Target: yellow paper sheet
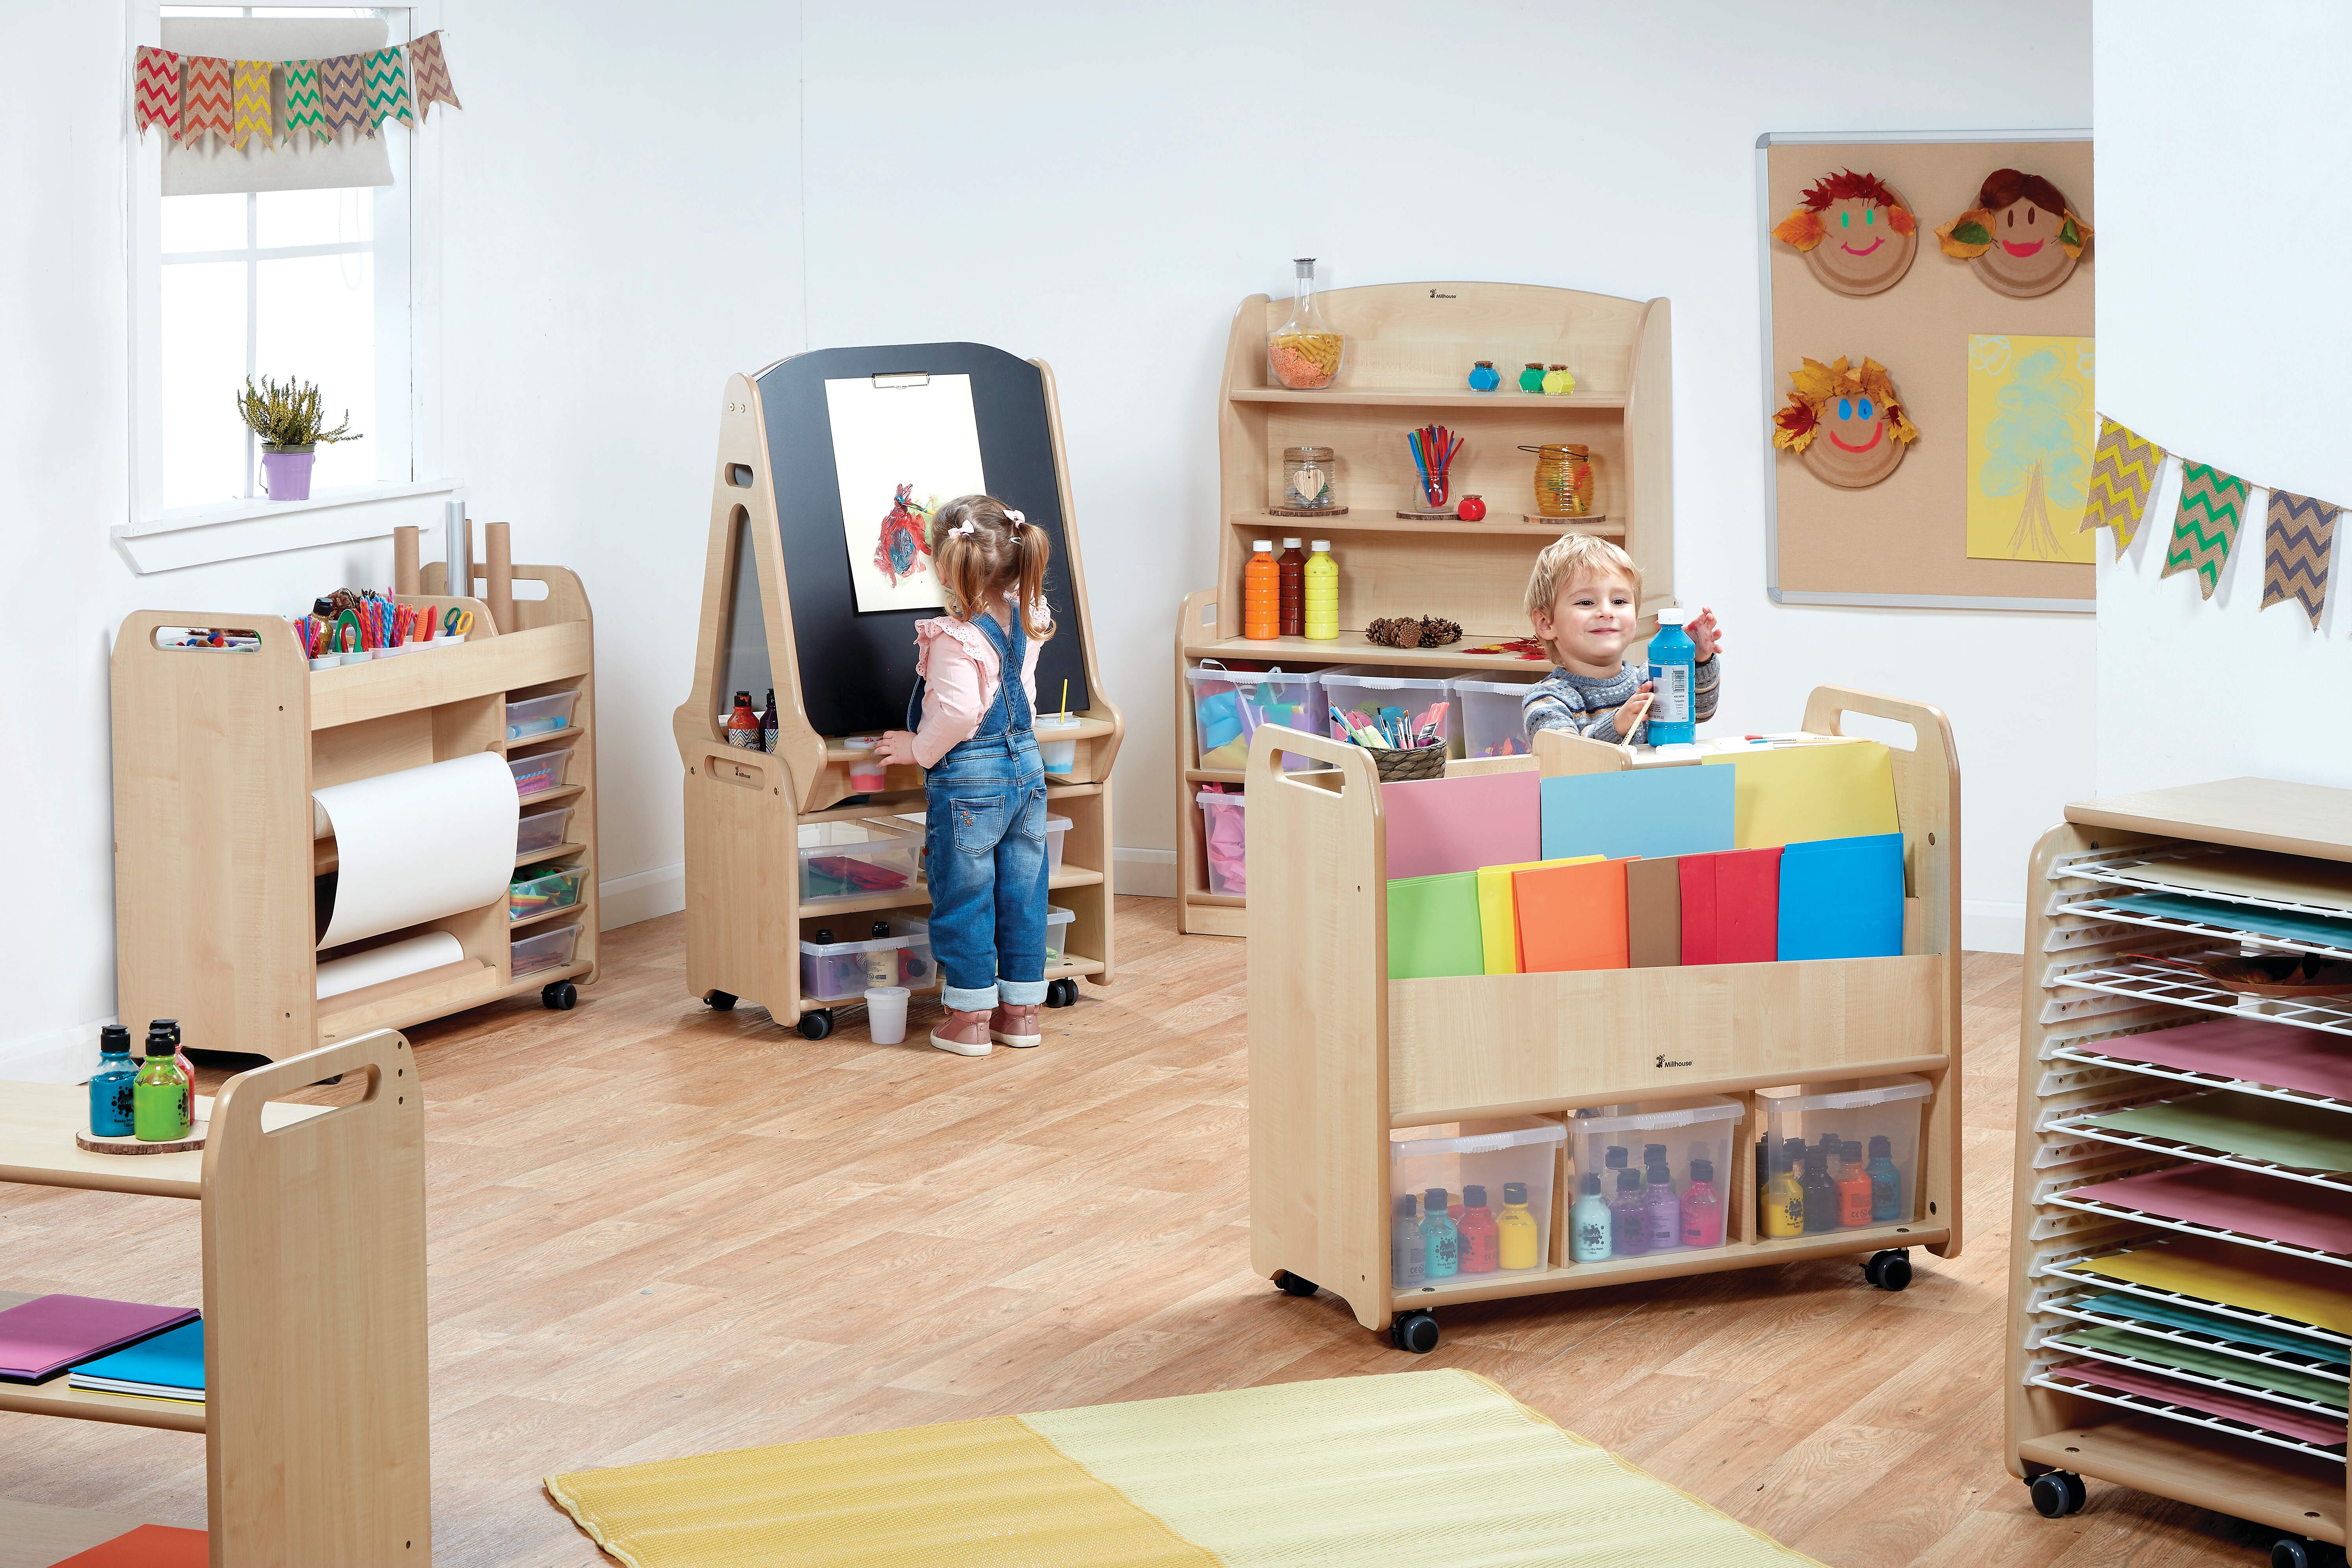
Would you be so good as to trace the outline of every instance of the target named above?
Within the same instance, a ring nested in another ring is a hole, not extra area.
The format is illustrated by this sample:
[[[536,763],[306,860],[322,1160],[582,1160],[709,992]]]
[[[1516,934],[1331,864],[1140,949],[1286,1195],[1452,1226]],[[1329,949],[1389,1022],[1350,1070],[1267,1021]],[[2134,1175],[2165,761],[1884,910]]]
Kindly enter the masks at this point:
[[[1841,743],[1789,745],[1701,758],[1703,765],[1729,765],[1736,768],[1735,844],[1740,849],[1769,847],[1795,843],[1900,832],[1889,751],[1881,742],[1856,740]]]
[[[2190,1237],[2090,1258],[2068,1266],[2068,1271],[2137,1283],[2249,1310],[2265,1312],[2342,1334],[2352,1334],[2352,1282],[2346,1270],[2332,1265],[2260,1253],[2249,1254],[2230,1245]]]
[[[1486,974],[1518,973],[1519,969],[1513,873],[1520,870],[1589,863],[1604,858],[1595,855],[1479,868],[1477,875],[1477,891],[1485,969]]]

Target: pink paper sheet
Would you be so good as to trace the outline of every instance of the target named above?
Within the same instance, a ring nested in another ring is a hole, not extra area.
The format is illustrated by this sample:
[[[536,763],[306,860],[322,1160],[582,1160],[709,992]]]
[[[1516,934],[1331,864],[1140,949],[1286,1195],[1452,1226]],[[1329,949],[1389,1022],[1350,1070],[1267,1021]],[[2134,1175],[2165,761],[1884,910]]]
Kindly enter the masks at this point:
[[[2242,1422],[2321,1447],[2343,1447],[2347,1439],[2345,1423],[2195,1384],[2177,1381],[2136,1369],[2090,1360],[2060,1364],[2054,1371],[2103,1389],[2150,1397],[2210,1415]]]
[[[47,1379],[67,1366],[199,1317],[198,1310],[146,1305],[52,1293],[0,1311],[0,1380],[37,1383]]]
[[[2074,1196],[2139,1210],[2162,1217],[2209,1226],[2329,1252],[2352,1254],[2352,1204],[2341,1192],[2252,1173],[2202,1165],[2187,1165],[2075,1189]],[[2347,1269],[2347,1285],[2352,1287],[2352,1269]]]
[[[1386,783],[1381,795],[1385,820],[1387,872],[1391,879],[1473,871],[1481,868],[1534,861],[1542,858],[1540,778],[1534,771]]]
[[[2352,1098],[2352,1044],[2312,1030],[2241,1019],[2218,1019],[2092,1044],[2088,1048],[2108,1055],[2179,1070],[2211,1073],[2310,1093]]]

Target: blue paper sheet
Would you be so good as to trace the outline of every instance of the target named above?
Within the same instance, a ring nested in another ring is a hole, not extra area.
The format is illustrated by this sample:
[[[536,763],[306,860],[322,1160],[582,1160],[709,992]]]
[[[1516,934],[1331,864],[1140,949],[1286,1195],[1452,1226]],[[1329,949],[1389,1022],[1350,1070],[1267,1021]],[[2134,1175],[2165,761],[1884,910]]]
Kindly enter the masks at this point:
[[[1695,766],[1664,766],[1542,780],[1542,858],[1549,860],[1592,855],[1613,858],[1649,858],[1734,849],[1735,777],[1732,769]]]
[[[205,1385],[203,1321],[198,1319],[122,1349],[78,1363],[70,1369],[69,1379],[93,1377],[142,1385],[164,1397],[178,1396],[202,1400]]]
[[[1899,956],[1903,952],[1904,918],[1903,836],[1899,833],[1789,844],[1780,859],[1778,955],[1781,960]]]

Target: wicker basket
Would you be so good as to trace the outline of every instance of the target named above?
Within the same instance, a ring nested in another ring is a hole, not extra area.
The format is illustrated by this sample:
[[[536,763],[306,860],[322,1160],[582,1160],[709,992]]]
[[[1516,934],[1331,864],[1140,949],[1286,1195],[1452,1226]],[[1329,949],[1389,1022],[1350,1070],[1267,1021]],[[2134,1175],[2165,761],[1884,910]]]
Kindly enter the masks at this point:
[[[1381,779],[1384,782],[1443,778],[1448,752],[1447,743],[1442,738],[1413,748],[1370,749]]]

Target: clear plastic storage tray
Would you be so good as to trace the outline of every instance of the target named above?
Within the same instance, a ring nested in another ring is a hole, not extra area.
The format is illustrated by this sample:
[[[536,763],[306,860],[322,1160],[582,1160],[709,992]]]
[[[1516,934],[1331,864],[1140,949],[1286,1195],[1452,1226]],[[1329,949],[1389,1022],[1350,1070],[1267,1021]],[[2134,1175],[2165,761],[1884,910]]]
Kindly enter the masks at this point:
[[[1203,789],[1196,794],[1196,802],[1202,816],[1202,832],[1208,892],[1215,895],[1241,897],[1246,893],[1246,796],[1240,793],[1220,793]]]
[[[835,820],[804,824],[798,828],[802,901],[805,907],[907,889],[917,883],[922,840],[920,833],[909,833],[892,823],[865,820]]]
[[[1048,904],[1046,910],[1045,947],[1045,963],[1049,968],[1064,963],[1067,931],[1076,918],[1074,911]]]
[[[1540,1269],[1549,1266],[1556,1156],[1565,1132],[1559,1121],[1543,1118],[1514,1117],[1391,1132],[1391,1288],[1400,1292]]]
[[[1764,1139],[1756,1151],[1759,1236],[1766,1239],[1846,1229],[1911,1223],[1917,1215],[1916,1169],[1924,1110],[1933,1088],[1926,1079],[1909,1074],[1760,1089],[1756,1094]]]
[[[580,929],[576,921],[526,937],[514,939],[510,950],[511,976],[518,980],[545,969],[566,966],[572,963]]]
[[[1064,860],[1066,837],[1073,825],[1072,819],[1049,813],[1046,816],[1045,828],[1049,872],[1061,870]],[[923,812],[896,813],[890,820],[895,824],[904,824],[915,835],[919,867],[927,826],[927,814]]]
[[[508,759],[519,795],[526,798],[555,789],[563,784],[572,748],[566,747]]]
[[[1435,722],[1447,743],[1449,757],[1460,758],[1465,754],[1460,702],[1451,700],[1449,679],[1395,676],[1369,672],[1360,667],[1323,671],[1320,679],[1328,705],[1328,736],[1341,739],[1341,717],[1352,710],[1379,723],[1385,719],[1401,720],[1409,734],[1417,735],[1425,723]]]
[[[1566,1234],[1570,1262],[1580,1264],[1723,1246],[1736,1198],[1728,1190],[1736,1128],[1746,1113],[1739,1100],[1709,1096],[1612,1106],[1569,1121],[1575,1172]]]
[[[1199,768],[1239,772],[1244,763],[1253,735],[1262,724],[1276,724],[1319,736],[1328,735],[1327,705],[1318,672],[1253,671],[1230,669],[1212,659],[1185,671],[1194,716]],[[1286,770],[1301,772],[1319,765],[1315,760],[1297,753],[1285,753]]]
[[[578,696],[577,689],[559,692],[520,701],[510,701],[506,704],[506,737],[509,742],[530,739],[570,728],[572,713]]]
[[[518,823],[517,853],[521,854],[549,848],[563,842],[566,825],[573,808],[568,805],[551,807],[520,816]]]
[[[543,872],[534,875],[519,873],[510,884],[509,901],[510,921],[519,921],[556,910],[572,907],[578,902],[586,874],[583,868],[574,868]]]
[[[892,913],[869,921],[861,916],[845,916],[861,934],[869,933],[877,921],[887,929],[885,936],[823,943],[803,940],[800,944],[801,990],[804,999],[824,1002],[857,1001],[869,987],[901,985],[917,991],[936,985],[939,976],[929,948],[928,920],[909,914]]]
[[[1461,713],[1466,754],[1474,758],[1528,754],[1532,745],[1524,721],[1522,703],[1528,688],[1528,683],[1455,679],[1448,684]]]

